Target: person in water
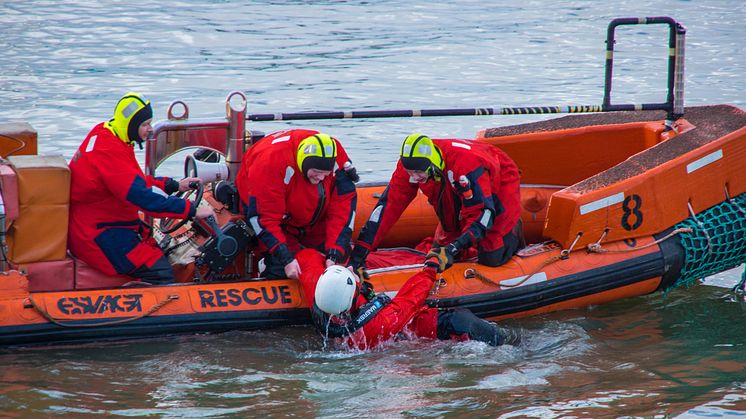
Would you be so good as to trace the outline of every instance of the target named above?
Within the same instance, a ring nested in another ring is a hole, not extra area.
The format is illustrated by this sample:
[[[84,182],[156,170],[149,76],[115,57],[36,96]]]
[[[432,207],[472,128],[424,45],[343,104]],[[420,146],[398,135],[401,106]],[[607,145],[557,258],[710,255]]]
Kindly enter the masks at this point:
[[[179,181],[165,177],[156,178],[144,174],[135,157],[134,148],[136,142],[142,149],[142,143],[152,132],[151,124],[153,113],[150,102],[138,93],[127,93],[118,101],[112,118],[95,126],[86,137],[70,161],[71,187],[68,244],[70,252],[85,263],[109,275],[121,274],[156,284],[166,284],[174,281],[174,272],[163,253],[140,218],[139,211],[154,217],[204,218],[215,213],[209,208],[198,208],[190,201],[169,195],[177,191],[187,191],[191,182],[199,182],[198,178],[186,178]]]
[[[350,259],[350,264],[356,272],[364,264],[367,256],[371,250],[375,249],[420,190],[425,195],[437,214],[439,223],[434,235],[434,245],[445,247],[449,267],[456,258],[467,256],[475,246],[479,263],[488,266],[500,266],[509,260],[524,245],[522,224],[520,220],[520,180],[518,168],[508,155],[496,147],[482,142],[450,139],[433,139],[421,134],[411,134],[403,141],[398,162],[387,187],[360,233]]]
[[[258,237],[259,243],[259,252],[263,254],[265,268],[262,275],[269,278],[298,278],[302,271],[295,254],[303,248],[314,248],[325,253],[326,266],[346,262],[349,251],[357,199],[355,183],[359,179],[346,152],[338,140],[313,130],[293,129],[270,134],[249,148],[243,157],[236,183],[247,221]]]
[[[479,318],[466,308],[440,309],[427,307],[425,301],[436,280],[436,273],[445,269],[447,258],[444,247],[427,254],[422,270],[409,278],[394,297],[390,298],[384,293],[376,294],[367,280],[362,282],[350,269],[337,265],[330,266],[324,269],[323,255],[308,248],[296,254],[302,268],[300,278],[303,292],[311,310],[313,322],[317,330],[324,336],[341,339],[344,345],[362,350],[372,349],[388,341],[409,336],[443,340],[476,340],[495,346],[506,344],[517,344],[520,338],[514,332]]]

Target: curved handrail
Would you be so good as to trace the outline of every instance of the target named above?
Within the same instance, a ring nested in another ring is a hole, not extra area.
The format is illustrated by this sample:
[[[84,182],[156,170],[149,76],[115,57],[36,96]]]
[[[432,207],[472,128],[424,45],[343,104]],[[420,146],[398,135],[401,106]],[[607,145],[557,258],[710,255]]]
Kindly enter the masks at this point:
[[[145,164],[145,173],[149,175],[155,174],[156,168],[167,158],[184,149],[192,147],[206,148],[217,152],[224,156],[229,167],[229,179],[234,180],[247,142],[245,138],[246,104],[246,97],[243,92],[233,91],[226,98],[226,119],[200,119],[188,120],[189,110],[188,106],[184,101],[178,100],[171,103],[167,111],[168,120],[155,122],[153,133],[146,141]],[[176,115],[173,109],[177,106],[183,106],[183,113]],[[234,106],[233,100],[237,97],[241,98],[238,108]],[[261,132],[256,135],[262,136]]]

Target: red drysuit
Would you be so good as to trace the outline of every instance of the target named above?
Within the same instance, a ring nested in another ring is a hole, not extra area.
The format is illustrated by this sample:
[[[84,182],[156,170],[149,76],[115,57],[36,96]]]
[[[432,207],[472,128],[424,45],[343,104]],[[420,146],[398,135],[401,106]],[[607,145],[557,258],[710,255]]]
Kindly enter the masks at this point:
[[[164,256],[151,237],[143,241],[142,226],[138,211],[142,211],[151,216],[183,218],[194,215],[196,211],[188,200],[166,195],[178,190],[178,182],[168,178],[155,178],[144,174],[135,157],[133,146],[123,142],[101,123],[92,129],[73,157],[69,165],[71,172],[71,186],[69,232],[68,246],[73,255],[106,274],[127,274],[143,266],[150,267]]]
[[[345,258],[350,243],[356,204],[356,194],[355,185],[342,168],[349,160],[345,151],[336,139],[337,153],[335,170],[318,185],[310,183],[299,168],[297,161],[297,147],[302,140],[319,132],[310,130],[295,129],[270,134],[248,149],[243,158],[236,182],[247,220],[259,238],[261,251],[268,250],[274,260],[284,266],[292,261],[295,253],[304,247],[312,247],[325,252],[333,249]]]
[[[443,246],[457,241],[463,251],[477,244],[481,252],[489,253],[503,247],[503,239],[516,225],[520,216],[520,181],[518,167],[504,152],[489,144],[466,140],[438,139],[433,141],[440,151],[444,162],[443,179],[430,177],[425,183],[411,182],[401,162],[398,162],[389,184],[361,232],[356,244],[374,250],[420,190],[426,195],[430,204],[435,208],[439,221],[434,240]],[[458,183],[462,175],[470,182],[466,189]]]
[[[352,334],[343,338],[346,345],[353,348],[362,349],[372,349],[395,336],[402,331],[410,333],[420,337],[438,338],[438,310],[434,308],[429,308],[424,304],[436,278],[436,270],[428,268],[423,270],[412,277],[404,284],[393,299],[375,314],[373,318]],[[302,271],[300,279],[309,307],[313,307],[316,284],[325,268],[325,259],[319,252],[309,249],[299,252],[296,256]],[[364,297],[359,295],[351,311],[355,311],[368,301]]]

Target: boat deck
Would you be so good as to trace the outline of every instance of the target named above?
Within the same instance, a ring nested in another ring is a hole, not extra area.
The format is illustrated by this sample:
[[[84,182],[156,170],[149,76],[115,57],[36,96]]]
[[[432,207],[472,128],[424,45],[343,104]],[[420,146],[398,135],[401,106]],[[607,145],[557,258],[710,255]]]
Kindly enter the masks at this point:
[[[655,152],[643,152],[632,156],[623,162],[595,176],[590,177],[569,187],[566,191],[583,194],[621,181],[658,166],[679,156],[725,136],[746,126],[746,112],[729,105],[687,107],[683,118],[697,128],[680,134],[671,141],[665,141],[655,146]],[[662,111],[636,111],[575,115],[571,115],[539,122],[496,128],[485,130],[484,137],[498,137],[529,133],[544,132],[598,125],[608,125],[634,122],[659,121],[665,119],[666,113]]]

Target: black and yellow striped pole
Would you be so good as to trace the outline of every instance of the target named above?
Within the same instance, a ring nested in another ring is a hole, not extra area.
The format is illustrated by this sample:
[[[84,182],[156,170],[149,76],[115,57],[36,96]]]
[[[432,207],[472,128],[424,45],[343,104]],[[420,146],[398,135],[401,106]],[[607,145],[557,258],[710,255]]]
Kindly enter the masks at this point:
[[[520,107],[493,107],[471,108],[429,109],[389,110],[328,111],[321,111],[290,113],[247,114],[247,119],[253,121],[277,121],[300,120],[343,119],[414,117],[459,116],[521,115],[580,113],[605,112],[609,110],[600,105],[578,105],[576,106],[542,106]],[[669,109],[660,104],[644,105],[646,109]]]

